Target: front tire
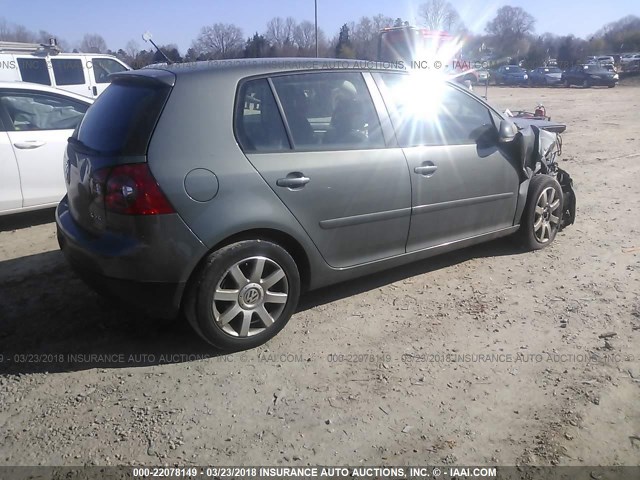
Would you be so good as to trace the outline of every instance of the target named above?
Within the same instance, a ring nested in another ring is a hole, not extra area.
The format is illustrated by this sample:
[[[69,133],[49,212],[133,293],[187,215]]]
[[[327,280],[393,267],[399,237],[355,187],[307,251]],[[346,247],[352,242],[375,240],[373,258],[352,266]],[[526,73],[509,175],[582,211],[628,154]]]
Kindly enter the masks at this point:
[[[538,250],[546,247],[552,243],[559,229],[563,211],[563,195],[561,187],[555,178],[544,174],[539,174],[532,178],[529,186],[527,200],[522,216],[520,228],[518,232],[521,242],[526,249]]]
[[[209,343],[222,350],[235,351],[257,347],[275,336],[287,323],[295,311],[300,294],[300,275],[295,261],[285,249],[272,242],[260,240],[248,240],[232,244],[212,253],[206,259],[197,279],[189,293],[193,299],[187,303],[185,314],[197,333]]]

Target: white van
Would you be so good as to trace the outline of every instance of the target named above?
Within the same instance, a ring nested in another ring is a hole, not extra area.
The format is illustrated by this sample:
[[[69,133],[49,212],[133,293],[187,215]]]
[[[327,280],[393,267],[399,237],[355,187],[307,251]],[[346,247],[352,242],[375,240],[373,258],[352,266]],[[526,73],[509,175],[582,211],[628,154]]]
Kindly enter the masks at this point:
[[[0,42],[0,81],[21,81],[41,84],[54,87],[91,98],[95,98],[106,89],[109,83],[108,74],[129,70],[130,67],[114,56],[102,54],[74,53],[61,53],[53,41],[51,45],[30,44],[9,42]]]

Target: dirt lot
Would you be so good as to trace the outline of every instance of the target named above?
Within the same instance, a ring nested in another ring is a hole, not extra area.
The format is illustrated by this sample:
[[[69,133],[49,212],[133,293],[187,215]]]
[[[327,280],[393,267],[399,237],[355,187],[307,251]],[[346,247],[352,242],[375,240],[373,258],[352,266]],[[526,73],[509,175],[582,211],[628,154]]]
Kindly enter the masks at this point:
[[[508,240],[497,241],[310,294],[284,331],[264,347],[230,356],[217,356],[183,324],[165,325],[119,308],[91,292],[73,275],[58,252],[52,211],[0,220],[0,465],[163,464],[273,465],[328,464],[442,464],[637,465],[640,458],[640,187],[640,85],[614,88],[566,89],[489,88],[489,101],[503,108],[532,109],[541,100],[554,120],[567,122],[562,165],[573,176],[578,193],[578,222],[560,234],[551,248],[533,253],[521,251]],[[615,333],[606,343],[599,335]],[[110,358],[90,358],[92,352]]]

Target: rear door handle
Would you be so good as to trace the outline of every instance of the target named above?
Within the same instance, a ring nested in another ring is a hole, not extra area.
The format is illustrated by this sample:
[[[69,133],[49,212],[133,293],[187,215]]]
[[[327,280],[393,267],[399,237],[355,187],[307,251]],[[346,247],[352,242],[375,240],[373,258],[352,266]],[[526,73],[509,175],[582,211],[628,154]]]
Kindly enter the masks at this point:
[[[414,172],[418,174],[426,176],[430,176],[434,174],[437,170],[437,166],[435,165],[423,165],[414,168]]]
[[[33,149],[38,148],[46,144],[44,143],[46,142],[38,141],[26,141],[24,142],[18,142],[14,143],[14,146],[19,149]]]
[[[300,188],[304,187],[311,179],[298,172],[293,172],[295,173],[290,173],[287,177],[278,179],[275,184],[280,187],[284,187],[293,189]]]

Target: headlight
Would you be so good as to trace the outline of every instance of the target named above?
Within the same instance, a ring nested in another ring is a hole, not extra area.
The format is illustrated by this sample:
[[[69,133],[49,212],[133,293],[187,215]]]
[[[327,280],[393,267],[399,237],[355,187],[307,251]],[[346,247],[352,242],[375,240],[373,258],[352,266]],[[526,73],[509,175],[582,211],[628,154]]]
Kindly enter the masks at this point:
[[[614,80],[618,80],[619,79],[619,75],[617,73],[615,74],[614,74],[613,78]]]
[[[528,79],[528,75],[526,74],[525,73],[523,77],[526,81]]]

